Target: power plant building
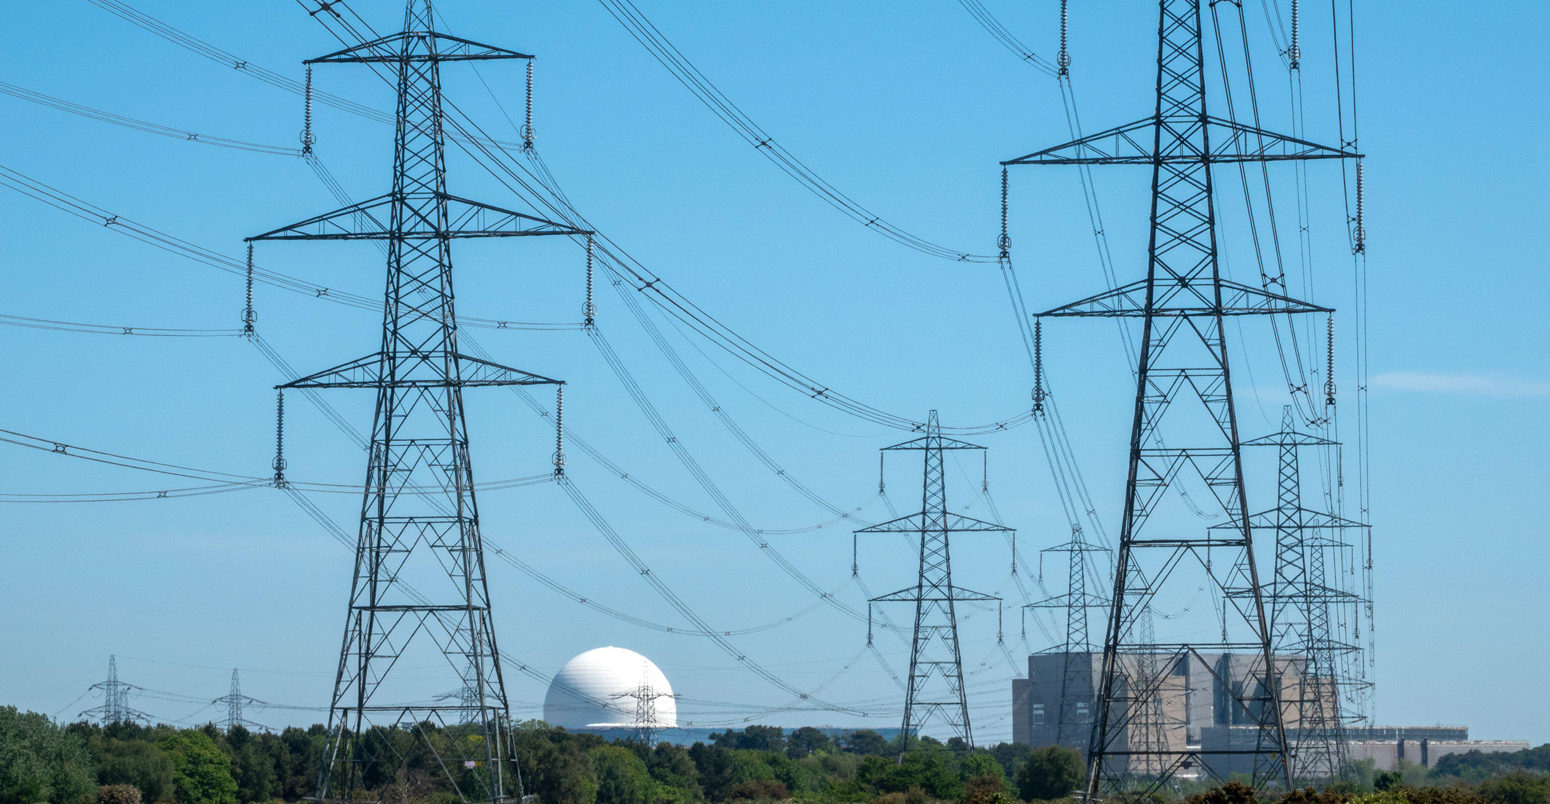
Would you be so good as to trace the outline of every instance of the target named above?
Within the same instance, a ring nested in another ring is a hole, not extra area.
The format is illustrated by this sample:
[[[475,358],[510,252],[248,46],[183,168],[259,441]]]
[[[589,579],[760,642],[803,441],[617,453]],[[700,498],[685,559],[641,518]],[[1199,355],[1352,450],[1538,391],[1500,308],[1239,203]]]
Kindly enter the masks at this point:
[[[1261,683],[1263,658],[1257,654],[1201,653],[1185,657],[1120,655],[1115,696],[1127,700],[1132,686],[1156,686],[1155,700],[1141,704],[1127,704],[1135,713],[1111,742],[1115,751],[1155,751],[1176,756],[1187,751],[1199,752],[1206,766],[1196,770],[1218,778],[1252,771],[1253,755],[1250,751],[1259,737],[1256,719],[1253,686]],[[1096,690],[1101,681],[1102,653],[1045,652],[1028,657],[1028,678],[1012,680],[1013,742],[1033,746],[1060,744],[1086,753],[1096,713]],[[1467,727],[1344,727],[1352,760],[1371,759],[1378,770],[1393,770],[1402,762],[1430,767],[1443,756],[1471,751],[1498,752],[1528,749],[1527,741],[1469,741]],[[1305,676],[1307,661],[1302,655],[1274,655],[1279,691],[1289,746],[1311,737],[1302,731],[1341,717],[1334,683]],[[1147,757],[1131,756],[1129,772],[1144,775],[1162,770],[1169,757]],[[1309,776],[1330,775],[1334,769],[1303,768]]]

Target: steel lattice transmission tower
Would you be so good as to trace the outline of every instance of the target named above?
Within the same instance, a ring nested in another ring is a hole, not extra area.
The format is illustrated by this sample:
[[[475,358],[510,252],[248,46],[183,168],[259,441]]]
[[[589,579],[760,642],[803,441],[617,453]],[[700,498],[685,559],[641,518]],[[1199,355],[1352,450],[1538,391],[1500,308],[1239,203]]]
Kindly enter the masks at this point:
[[[1155,110],[1142,120],[1007,161],[1003,165],[1149,165],[1152,169],[1150,227],[1146,278],[1045,312],[1040,317],[1137,317],[1142,321],[1123,519],[1102,662],[1097,713],[1089,746],[1087,796],[1096,800],[1103,786],[1159,788],[1179,770],[1200,763],[1209,774],[1251,759],[1253,783],[1289,782],[1285,735],[1278,701],[1280,684],[1252,545],[1226,339],[1226,317],[1327,312],[1325,308],[1223,278],[1219,267],[1213,165],[1231,163],[1356,158],[1357,154],[1269,132],[1208,114],[1202,12],[1208,0],[1159,0]],[[1146,726],[1162,697],[1173,694],[1175,672],[1190,666],[1205,668],[1225,692],[1228,721],[1249,726],[1246,745],[1193,749],[1180,741],[1134,747],[1136,726]],[[1176,605],[1199,587],[1221,598],[1221,639],[1182,638],[1173,641],[1142,634],[1142,622],[1157,605]],[[1220,506],[1231,529],[1207,530],[1186,516],[1153,524],[1168,532],[1144,533],[1142,529],[1170,488],[1180,489],[1197,477]],[[1253,662],[1236,680],[1222,675],[1220,654],[1241,655]],[[1200,578],[1175,577],[1185,565]]]
[[[1291,406],[1284,407],[1281,432],[1244,442],[1245,446],[1277,447],[1277,507],[1251,516],[1251,527],[1275,533],[1275,577],[1265,596],[1269,603],[1271,640],[1277,655],[1301,656],[1303,664],[1293,695],[1282,700],[1293,779],[1300,784],[1338,777],[1345,772],[1349,750],[1341,699],[1352,680],[1343,678],[1344,660],[1361,649],[1344,641],[1331,625],[1333,610],[1343,606],[1354,612],[1361,601],[1360,596],[1330,583],[1328,569],[1350,545],[1334,534],[1366,525],[1334,515],[1305,508],[1302,501],[1299,447],[1330,447],[1336,443],[1326,438],[1296,431]]]
[[[238,670],[233,668],[228,694],[212,700],[212,704],[226,706],[227,716],[221,723],[223,730],[230,732],[234,727],[241,726],[250,730],[254,729],[265,730],[264,726],[244,718],[244,706],[248,704],[255,704],[260,702],[250,697],[243,695],[241,691]]]
[[[102,690],[104,698],[103,704],[79,713],[83,717],[97,718],[104,726],[128,722],[150,723],[151,719],[149,715],[133,708],[129,704],[130,693],[141,688],[119,680],[115,656],[110,656],[107,678],[102,682],[91,685],[90,690]]]
[[[461,799],[501,802],[508,796],[508,702],[491,614],[462,397],[464,388],[555,383],[559,381],[460,354],[453,300],[451,241],[458,238],[589,234],[555,222],[451,195],[447,192],[440,66],[450,61],[529,60],[529,55],[437,33],[429,0],[408,0],[402,31],[311,60],[306,64],[353,63],[391,70],[397,97],[392,189],[384,195],[259,235],[248,240],[380,240],[387,244],[387,275],[381,345],[377,352],[284,384],[281,389],[349,388],[374,390],[376,403],[360,519],[357,553],[317,795],[320,800],[351,800],[384,786],[409,758],[395,732],[415,735],[424,767],[445,769]],[[464,703],[435,700],[430,693],[455,686],[473,687],[471,718]],[[393,672],[401,662],[417,670],[413,681]],[[437,679],[426,678],[425,664],[442,668]]]
[[[954,532],[1013,532],[1009,528],[947,511],[943,452],[953,450],[982,450],[986,448],[942,436],[935,409],[929,413],[923,437],[884,448],[882,452],[919,450],[924,456],[923,502],[921,511],[856,531],[862,533],[905,533],[919,536],[919,568],[915,585],[871,599],[869,603],[913,603],[914,624],[902,727],[901,751],[907,749],[910,738],[931,722],[941,720],[969,744],[973,743],[957,626],[956,603],[1000,601],[999,597],[955,586],[952,579],[949,537]]]
[[[1062,654],[1062,667],[1059,708],[1056,717],[1056,744],[1068,745],[1077,737],[1084,741],[1090,732],[1095,702],[1091,693],[1091,663],[1088,657],[1093,650],[1089,626],[1090,611],[1107,607],[1107,600],[1100,595],[1088,590],[1088,564],[1092,559],[1089,554],[1110,552],[1104,548],[1088,543],[1081,528],[1074,525],[1070,541],[1041,550],[1041,576],[1043,554],[1065,555],[1066,561],[1066,592],[1025,605],[1025,609],[1058,611],[1064,616],[1063,640],[1048,650]]]

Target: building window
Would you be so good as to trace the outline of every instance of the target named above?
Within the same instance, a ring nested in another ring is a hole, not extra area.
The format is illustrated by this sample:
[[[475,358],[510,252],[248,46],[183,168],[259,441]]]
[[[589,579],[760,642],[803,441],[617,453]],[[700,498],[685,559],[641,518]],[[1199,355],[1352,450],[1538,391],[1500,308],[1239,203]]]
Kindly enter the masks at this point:
[[[1036,726],[1041,726],[1045,725],[1045,704],[1035,703],[1030,706],[1030,715],[1031,725]]]

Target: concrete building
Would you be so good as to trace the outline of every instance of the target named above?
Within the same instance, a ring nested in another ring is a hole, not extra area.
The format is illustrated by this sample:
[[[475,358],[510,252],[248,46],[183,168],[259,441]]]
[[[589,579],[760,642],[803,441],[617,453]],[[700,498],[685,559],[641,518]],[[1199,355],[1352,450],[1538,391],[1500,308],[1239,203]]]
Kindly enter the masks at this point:
[[[1193,771],[1217,778],[1253,772],[1252,752],[1260,738],[1257,723],[1269,697],[1253,689],[1263,683],[1262,658],[1254,654],[1208,653],[1148,660],[1135,656],[1120,656],[1118,697],[1134,715],[1112,744],[1116,751],[1151,750],[1175,756],[1188,753],[1200,759]],[[1095,690],[1101,679],[1101,654],[1047,652],[1028,657],[1028,678],[1012,680],[1013,742],[1034,746],[1058,744],[1086,752],[1096,714]],[[1306,659],[1298,654],[1273,656],[1288,746],[1303,759],[1293,758],[1294,767],[1304,779],[1330,775],[1336,769],[1317,766],[1319,753],[1305,746],[1327,743],[1325,734],[1339,722],[1338,696],[1331,680],[1306,676]],[[1443,756],[1475,750],[1493,752],[1522,750],[1530,746],[1520,741],[1470,741],[1466,726],[1344,728],[1352,760],[1371,759],[1378,770],[1393,770],[1401,761],[1430,767]],[[1162,760],[1136,758],[1129,771],[1144,774],[1156,769],[1148,765]],[[1131,694],[1131,689],[1155,689],[1155,695]]]

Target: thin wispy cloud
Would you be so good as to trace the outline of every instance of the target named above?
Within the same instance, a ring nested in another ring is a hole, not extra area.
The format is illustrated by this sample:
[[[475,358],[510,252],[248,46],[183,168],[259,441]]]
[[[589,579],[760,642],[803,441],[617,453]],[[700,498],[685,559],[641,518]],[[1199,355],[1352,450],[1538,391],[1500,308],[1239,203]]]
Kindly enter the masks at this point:
[[[1382,373],[1371,377],[1370,387],[1407,392],[1438,393],[1498,397],[1550,397],[1550,382],[1537,381],[1496,375],[1400,371]]]

